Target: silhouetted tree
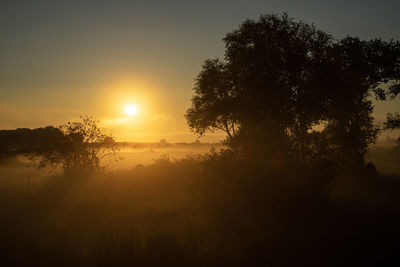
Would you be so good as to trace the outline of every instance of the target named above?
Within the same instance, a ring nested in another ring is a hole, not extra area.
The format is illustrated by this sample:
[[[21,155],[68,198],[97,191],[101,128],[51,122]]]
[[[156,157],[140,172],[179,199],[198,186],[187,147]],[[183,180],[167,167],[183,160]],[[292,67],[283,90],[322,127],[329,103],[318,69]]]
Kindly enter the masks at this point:
[[[280,156],[286,158],[294,157],[303,162],[310,162],[317,153],[330,153],[326,156],[345,164],[352,162],[358,164],[363,163],[368,146],[375,140],[378,130],[374,125],[372,115],[373,107],[369,97],[374,94],[378,99],[383,100],[399,91],[400,77],[400,43],[393,41],[386,42],[381,40],[361,41],[357,38],[348,37],[338,40],[308,24],[296,21],[284,15],[263,15],[257,20],[245,20],[238,29],[228,34],[224,39],[226,49],[224,60],[216,59],[206,60],[196,81],[192,103],[185,116],[191,129],[202,136],[206,131],[223,130],[227,135],[226,143],[232,148],[249,151],[256,151],[258,155]],[[322,132],[318,134],[314,131],[316,126],[322,128]]]
[[[73,122],[69,122],[66,124],[59,127],[62,134],[62,137],[48,144],[46,149],[40,151],[41,159],[39,163],[39,167],[53,166],[61,164],[65,172],[93,172],[100,171],[102,168],[100,161],[103,158],[108,155],[116,155],[118,148],[112,136],[106,133],[104,129],[98,126],[99,122],[88,116],[81,116],[81,121]]]
[[[195,87],[195,94],[192,100],[192,107],[187,111],[186,115],[190,128],[201,135],[210,130],[223,129],[227,134],[227,143],[236,148],[243,146],[251,147],[262,152],[274,152],[279,151],[288,152],[290,148],[290,140],[294,136],[297,143],[295,149],[299,151],[300,157],[305,149],[307,131],[319,120],[317,113],[321,108],[323,94],[319,90],[321,81],[318,67],[324,56],[324,50],[332,41],[331,36],[315,29],[312,25],[294,21],[285,14],[281,16],[275,15],[262,15],[258,21],[246,20],[238,29],[227,35],[224,39],[226,48],[224,61],[217,59],[207,60],[197,79]]]
[[[372,114],[373,106],[370,97],[374,95],[377,100],[384,100],[389,96],[393,97],[400,80],[400,43],[392,41],[386,42],[378,39],[369,41],[363,41],[355,37],[347,37],[331,45],[328,51],[327,66],[328,75],[332,81],[326,85],[330,90],[326,108],[328,121],[326,132],[331,138],[331,145],[336,147],[336,151],[343,162],[359,165],[364,165],[364,155],[367,151],[370,144],[374,142],[378,133],[378,127],[374,126]]]
[[[393,130],[396,129],[400,129],[400,114],[398,113],[393,113],[395,114],[389,113],[387,115],[387,121],[385,123],[385,129]]]
[[[384,129],[387,130],[393,130],[400,129],[400,114],[398,113],[393,113],[395,114],[389,113],[387,115],[387,119],[385,123],[384,124]],[[397,143],[400,147],[400,137],[398,137],[397,139]]]

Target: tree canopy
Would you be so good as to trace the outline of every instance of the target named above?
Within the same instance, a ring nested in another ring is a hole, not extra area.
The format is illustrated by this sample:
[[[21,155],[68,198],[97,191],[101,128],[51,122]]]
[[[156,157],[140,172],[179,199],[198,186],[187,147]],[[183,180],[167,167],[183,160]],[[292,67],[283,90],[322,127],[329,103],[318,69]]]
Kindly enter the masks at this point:
[[[356,164],[362,163],[369,144],[374,142],[378,132],[372,117],[373,106],[370,97],[374,96],[380,100],[397,97],[400,90],[400,41],[384,41],[379,39],[364,41],[356,37],[347,37],[339,40],[307,23],[295,21],[286,14],[278,15],[262,15],[258,20],[245,20],[239,28],[230,33],[223,39],[225,43],[225,59],[209,59],[205,61],[195,83],[192,104],[185,115],[190,128],[201,136],[208,131],[223,130],[227,135],[226,142],[232,149],[252,151],[266,155],[282,154],[287,158],[291,157],[306,162],[312,160],[315,153],[329,153],[331,157],[341,158],[342,163],[352,161]]]
[[[59,128],[51,126],[46,127],[33,129],[24,128],[20,128],[13,130],[0,130],[0,158],[7,158],[16,156],[17,154],[21,154],[40,153],[46,150],[56,142],[61,139],[63,135]]]
[[[53,142],[46,142],[46,146],[44,147],[36,153],[40,156],[40,160],[38,166],[41,167],[61,165],[66,173],[77,172],[98,172],[103,168],[100,161],[108,155],[116,155],[118,148],[111,134],[106,133],[105,130],[98,125],[99,122],[88,116],[82,116],[81,121],[69,122],[67,124],[61,125],[58,129],[60,133],[59,138],[54,139]]]

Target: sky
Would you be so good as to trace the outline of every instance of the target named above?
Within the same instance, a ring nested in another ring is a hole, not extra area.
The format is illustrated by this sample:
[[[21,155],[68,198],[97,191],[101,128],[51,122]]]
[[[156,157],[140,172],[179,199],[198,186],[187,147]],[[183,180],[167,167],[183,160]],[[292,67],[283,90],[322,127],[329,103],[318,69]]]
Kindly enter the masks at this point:
[[[30,128],[61,124],[76,119],[81,115],[90,115],[101,121],[103,126],[111,130],[118,141],[154,142],[164,138],[171,142],[191,142],[199,137],[191,133],[185,122],[184,113],[190,105],[194,80],[201,68],[202,63],[208,58],[223,57],[224,50],[223,37],[238,27],[245,18],[257,18],[260,14],[288,12],[289,16],[312,24],[339,39],[348,35],[359,37],[366,40],[376,38],[400,40],[400,1],[340,1],[321,0],[317,1],[189,1],[170,0],[166,1],[101,1],[73,1],[3,1],[0,5],[0,129]],[[387,112],[399,111],[399,101],[376,105],[375,116],[381,120]],[[124,111],[124,107],[129,104],[137,105],[138,114],[130,118]],[[209,135],[199,140],[213,142],[223,138],[220,133]]]

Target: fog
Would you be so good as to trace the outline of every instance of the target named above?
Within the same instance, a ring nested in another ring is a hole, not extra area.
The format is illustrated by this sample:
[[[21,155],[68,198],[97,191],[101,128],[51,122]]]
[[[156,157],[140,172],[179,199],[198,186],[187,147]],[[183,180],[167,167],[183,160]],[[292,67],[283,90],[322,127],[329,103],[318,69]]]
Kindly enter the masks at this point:
[[[352,237],[352,232],[376,236],[384,229],[371,230],[368,225],[376,227],[375,215],[381,213],[380,225],[386,225],[386,219],[397,220],[390,210],[382,215],[382,209],[376,207],[400,204],[396,190],[400,184],[396,162],[387,159],[399,158],[398,148],[373,148],[368,157],[376,162],[378,170],[383,174],[379,178],[364,171],[358,174],[348,172],[338,176],[323,190],[318,189],[320,181],[310,179],[301,169],[282,169],[280,174],[273,170],[260,170],[256,160],[237,160],[234,155],[223,151],[225,147],[219,144],[177,144],[157,143],[153,144],[121,144],[117,162],[107,157],[105,170],[98,174],[78,173],[72,176],[63,174],[61,168],[35,168],[27,157],[20,155],[12,159],[4,160],[0,165],[0,224],[2,260],[8,266],[145,266],[220,266],[224,264],[244,266],[261,260],[288,266],[293,263],[290,259],[281,261],[287,250],[299,251],[297,255],[305,262],[313,261],[320,262],[331,253],[331,249],[350,249],[355,246],[360,246],[364,249],[372,243]],[[356,224],[362,221],[366,226],[365,230],[339,224],[344,217]],[[319,247],[319,238],[330,239],[330,248]],[[269,248],[268,253],[256,251],[259,246]],[[309,247],[300,247],[304,239],[310,240]],[[299,232],[296,228],[300,222],[305,223]],[[343,261],[343,254],[331,263]],[[385,228],[388,235],[393,229]],[[255,258],[248,258],[249,252]],[[333,242],[333,237],[340,238]]]
[[[163,86],[168,97],[152,92],[147,87],[124,85],[129,93],[122,95],[118,86],[112,87],[106,106],[95,99],[100,92],[81,91],[87,97],[75,98],[70,94],[73,89],[65,85],[58,95],[69,104],[83,103],[88,110],[95,107],[107,113],[107,105],[125,106],[130,119],[124,119],[109,109],[106,125],[90,115],[81,115],[79,120],[65,122],[61,125],[0,130],[0,266],[7,266],[219,266],[400,266],[397,243],[400,238],[400,139],[395,131],[400,129],[400,112],[386,113],[386,119],[378,122],[374,118],[375,101],[389,103],[400,96],[400,41],[379,39],[363,40],[356,36],[338,38],[307,23],[284,14],[263,14],[257,19],[247,19],[222,39],[225,45],[224,57],[205,59],[194,81],[190,107],[186,105],[183,98],[175,98],[179,103],[174,103],[169,86]],[[118,142],[110,130],[101,126],[122,123],[118,129],[134,138],[135,134],[148,133],[141,141],[172,131],[182,134],[182,141],[190,135],[176,125],[184,118],[191,133],[202,136],[210,133],[221,134],[224,144],[190,143],[168,143],[164,138],[156,143]],[[50,124],[51,101],[40,102],[49,117],[35,118]],[[68,108],[58,105],[70,119],[80,109],[75,105]],[[6,112],[7,120],[20,124],[25,120]],[[154,94],[145,106],[145,98],[129,99],[136,95]],[[164,104],[182,111],[170,117]],[[188,77],[178,77],[172,77],[177,84]],[[95,75],[99,81],[107,81],[106,77]],[[103,61],[101,53],[97,53],[96,61]],[[153,131],[143,131],[146,123]],[[17,98],[31,99],[22,93]],[[379,145],[378,138],[387,135]],[[157,97],[163,104],[157,104]]]
[[[210,151],[211,147],[218,151],[225,146],[219,143],[172,143],[160,142],[158,143],[129,143],[120,146],[117,160],[112,156],[103,160],[108,170],[127,170],[137,165],[144,165],[152,163],[156,160],[163,156],[172,159],[181,159],[193,155],[203,154]]]

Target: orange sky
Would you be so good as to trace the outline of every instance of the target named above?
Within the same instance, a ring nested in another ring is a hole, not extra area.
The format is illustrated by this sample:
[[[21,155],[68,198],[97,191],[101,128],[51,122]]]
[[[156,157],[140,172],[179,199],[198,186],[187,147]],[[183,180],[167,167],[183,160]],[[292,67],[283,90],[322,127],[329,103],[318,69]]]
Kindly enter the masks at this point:
[[[314,24],[319,28],[340,38],[350,34],[365,39],[380,37],[384,39],[400,39],[398,13],[399,1],[386,1],[385,5],[370,2],[362,4],[324,0],[307,3],[296,1],[229,1],[178,1],[96,1],[96,6],[90,1],[61,1],[10,1],[3,4],[0,10],[0,119],[0,129],[29,128],[60,124],[78,119],[80,115],[90,115],[102,121],[104,127],[111,129],[119,141],[139,141],[152,142],[165,138],[170,142],[191,142],[199,138],[190,132],[184,119],[184,113],[190,105],[194,80],[204,60],[208,58],[223,57],[224,48],[222,38],[234,29],[246,18],[256,18],[261,13],[288,11],[290,16]],[[398,110],[398,102],[377,105],[376,116],[381,119],[386,113]],[[135,104],[139,111],[135,117],[128,117],[123,108],[126,104]],[[216,134],[200,139],[205,142],[216,142],[224,135]]]

